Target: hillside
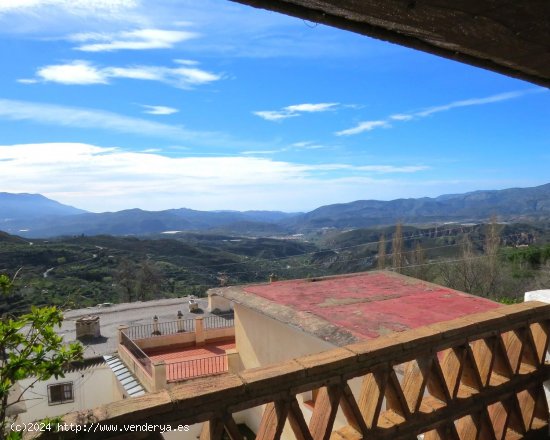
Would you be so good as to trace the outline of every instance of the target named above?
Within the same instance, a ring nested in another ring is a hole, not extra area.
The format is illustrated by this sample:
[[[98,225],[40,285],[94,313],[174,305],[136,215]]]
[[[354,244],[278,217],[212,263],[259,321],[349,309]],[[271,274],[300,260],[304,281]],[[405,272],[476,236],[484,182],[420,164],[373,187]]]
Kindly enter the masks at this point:
[[[90,237],[80,236],[50,240],[27,240],[1,232],[0,237],[0,272],[12,276],[18,272],[16,293],[8,298],[6,302],[0,301],[0,311],[22,311],[33,305],[55,304],[64,307],[85,307],[104,302],[112,302],[180,296],[188,294],[201,295],[210,287],[219,285],[220,278],[227,277],[227,282],[238,283],[267,280],[271,271],[281,268],[285,262],[277,260],[316,251],[316,247],[308,243],[264,238],[254,239],[214,234],[184,234],[177,239],[169,238],[147,239],[102,235]]]
[[[129,235],[135,235],[140,236],[161,233],[167,231],[194,231],[215,230],[240,234],[251,231],[258,235],[268,235],[287,231],[275,223],[281,220],[290,218],[296,214],[273,211],[199,211],[183,208],[160,211],[148,211],[140,209],[131,209],[114,212],[96,213],[90,213],[78,210],[75,212],[68,210],[69,215],[57,214],[32,215],[6,218],[0,224],[0,228],[10,233],[35,238],[45,238],[58,236],[107,234],[120,236]],[[31,212],[32,201],[18,198],[23,201],[17,212]],[[40,212],[44,200],[57,204],[58,203],[42,197],[32,212]],[[14,210],[9,203],[3,204],[0,199],[0,209],[11,214]],[[60,207],[59,212],[64,212]],[[48,213],[53,211],[43,210]]]
[[[443,195],[435,198],[399,199],[390,201],[364,200],[324,206],[307,213],[286,213],[278,211],[201,211],[184,208],[155,211],[137,209],[100,213],[84,213],[80,210],[57,203],[42,196],[20,194],[12,195],[3,193],[0,199],[0,211],[5,217],[0,224],[0,229],[25,237],[42,238],[61,236],[106,234],[121,236],[131,235],[140,236],[177,231],[210,231],[215,233],[260,236],[283,235],[301,232],[316,231],[323,228],[361,228],[401,223],[413,225],[431,225],[450,222],[483,222],[496,215],[500,221],[516,222],[521,221],[547,221],[550,217],[550,183],[539,187],[483,191],[478,191],[462,194]]]
[[[302,278],[370,270],[378,266],[379,241],[384,233],[387,268],[392,264],[392,239],[396,226],[382,228],[358,229],[344,232],[320,231],[308,241],[295,237],[290,239],[253,238],[211,233],[181,233],[167,238],[163,233],[153,238],[119,237],[106,235],[69,237],[50,240],[28,240],[0,232],[0,272],[12,276],[18,272],[14,294],[0,302],[0,311],[24,311],[31,305],[55,304],[64,307],[85,307],[104,302],[117,302],[179,296],[190,294],[201,295],[209,288],[223,283],[234,284],[266,281],[272,272],[283,279]],[[468,236],[474,263],[466,272],[476,274],[475,278],[483,278],[475,270],[484,271],[483,260],[477,259],[484,254],[490,226],[482,224],[470,225],[455,224],[438,227],[424,227],[404,226],[402,250],[406,273],[477,294],[513,297],[524,291],[548,285],[548,280],[541,278],[548,272],[544,269],[550,257],[550,229],[547,224],[497,224],[501,247],[499,268],[503,275],[491,289],[479,287],[472,289],[459,283],[462,268],[449,265],[448,261],[461,263],[464,242]]]
[[[400,222],[407,224],[420,224],[450,222],[477,222],[487,220],[495,214],[501,220],[510,221],[533,220],[538,221],[550,218],[550,184],[540,186],[531,188],[517,188],[501,190],[477,191],[463,194],[443,195],[435,198],[401,199],[389,201],[364,200],[348,203],[323,206],[305,214],[296,216],[282,222],[285,226],[298,230],[316,229],[325,227],[344,228],[355,228],[394,224]]]

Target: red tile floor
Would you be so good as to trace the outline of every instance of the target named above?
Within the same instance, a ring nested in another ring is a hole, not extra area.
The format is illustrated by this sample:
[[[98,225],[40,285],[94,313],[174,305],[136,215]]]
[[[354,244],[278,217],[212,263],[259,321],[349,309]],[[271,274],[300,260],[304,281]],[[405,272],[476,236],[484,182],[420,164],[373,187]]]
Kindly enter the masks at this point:
[[[171,347],[159,349],[146,350],[146,353],[153,363],[162,360],[166,362],[167,377],[167,381],[172,382],[183,380],[195,377],[222,373],[228,370],[227,356],[224,351],[235,348],[235,341],[226,341],[228,342],[213,343],[198,347],[178,348]]]

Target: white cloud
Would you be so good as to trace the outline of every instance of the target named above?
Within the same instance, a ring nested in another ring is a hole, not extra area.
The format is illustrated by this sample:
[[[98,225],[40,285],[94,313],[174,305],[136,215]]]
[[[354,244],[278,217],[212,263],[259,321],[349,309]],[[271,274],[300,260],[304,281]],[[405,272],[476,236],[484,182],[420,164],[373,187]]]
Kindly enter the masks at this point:
[[[285,107],[284,109],[292,113],[297,112],[295,113],[306,112],[322,112],[334,109],[334,108],[340,104],[336,103],[319,103],[315,104],[305,103],[304,104],[292,105]]]
[[[301,142],[296,142],[290,145],[297,149],[311,150],[324,149],[334,148],[332,147],[320,144],[310,141],[299,141]]]
[[[179,110],[178,109],[166,106],[143,105],[141,105],[141,106],[145,109],[143,112],[148,114],[157,115],[168,115],[173,114],[179,112]]]
[[[408,121],[414,118],[415,117],[409,114],[393,114],[395,115],[391,115],[390,118],[391,120],[402,121]]]
[[[139,50],[162,49],[172,48],[178,43],[198,37],[197,33],[188,31],[178,30],[148,29],[139,29],[137,30],[120,32],[115,34],[87,33],[75,34],[69,37],[70,40],[84,44],[79,45],[76,49],[81,51],[92,52],[114,51],[121,50]]]
[[[46,7],[54,7],[62,9],[70,13],[79,13],[103,11],[110,11],[121,10],[135,7],[139,3],[135,0],[0,0],[0,13],[13,12],[27,12],[31,13],[39,8]]]
[[[452,102],[444,105],[431,107],[415,113],[414,116],[421,117],[425,117],[432,114],[450,110],[456,108],[474,106],[483,105],[505,101],[521,97],[538,89],[532,89],[525,91],[516,91],[498,94],[482,98],[474,98]]]
[[[71,85],[76,85],[105,84],[108,82],[105,73],[86,62],[78,60],[68,64],[46,66],[37,70],[37,76],[44,81],[50,82],[54,82]]]
[[[325,202],[365,198],[365,183],[370,188],[379,183],[384,191],[394,182],[388,179],[376,180],[361,172],[360,167],[342,164],[307,165],[254,157],[169,157],[158,154],[153,148],[146,152],[134,152],[79,143],[0,145],[0,173],[3,177],[2,192],[38,192],[57,200],[87,209],[99,211],[137,207],[148,209],[162,209],[186,206],[201,209],[249,209],[258,208],[300,210],[312,208]],[[348,170],[356,174],[343,177],[327,177],[326,172],[334,171],[341,173]]]
[[[376,128],[391,128],[390,121],[394,121],[403,122],[426,117],[438,113],[457,108],[490,104],[505,101],[522,97],[528,94],[546,92],[548,89],[536,88],[530,89],[503,93],[481,98],[474,98],[456,101],[443,105],[430,107],[423,110],[409,113],[398,113],[390,116],[384,120],[368,121],[360,122],[357,126],[334,133],[338,136],[359,134],[366,131],[370,131]]]
[[[377,128],[390,128],[391,126],[388,121],[382,120],[377,120],[373,121],[365,121],[361,122],[354,127],[340,131],[334,133],[338,136],[347,136],[362,133],[367,131],[371,131]]]
[[[24,84],[34,84],[40,82],[36,79],[27,79],[23,78],[21,79],[17,79],[17,82]]]
[[[161,82],[177,88],[186,89],[220,80],[223,76],[194,67],[179,66],[175,67],[153,66],[102,67],[98,67],[87,61],[76,60],[69,63],[46,66],[39,69],[36,74],[41,81],[72,85],[107,84],[114,78],[120,78]],[[29,80],[20,80],[20,82],[29,82]]]
[[[218,145],[222,142],[228,142],[227,137],[220,133],[191,131],[179,126],[152,122],[144,119],[129,117],[112,112],[83,108],[14,100],[0,99],[0,118],[15,120],[30,121],[43,124],[51,125],[105,130],[143,136],[157,137],[170,139],[190,141],[201,144]]]
[[[381,165],[369,165],[365,166],[360,166],[356,167],[357,170],[370,172],[381,173],[413,173],[430,169],[430,167],[426,166],[403,166]]]
[[[288,118],[300,116],[296,113],[290,113],[282,111],[256,111],[252,113],[266,120],[271,121],[276,121],[283,120]]]
[[[254,150],[244,151],[240,154],[247,155],[267,155],[274,154],[282,152],[287,151],[286,149],[280,149],[276,150]]]
[[[314,104],[310,103],[302,103],[304,104],[299,104],[287,106],[280,110],[256,111],[252,113],[268,121],[278,121],[293,117],[300,116],[301,113],[307,113],[322,112],[334,110],[341,104],[337,103],[318,103]]]
[[[185,59],[176,59],[173,61],[179,64],[190,66],[198,65],[199,63],[198,61]]]

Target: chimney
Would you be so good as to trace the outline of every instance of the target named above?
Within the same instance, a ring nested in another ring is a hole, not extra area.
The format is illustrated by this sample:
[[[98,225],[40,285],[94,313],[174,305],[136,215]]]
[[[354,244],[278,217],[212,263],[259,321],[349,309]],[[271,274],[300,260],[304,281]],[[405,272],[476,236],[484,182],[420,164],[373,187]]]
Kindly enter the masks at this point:
[[[97,338],[101,337],[100,328],[100,316],[86,316],[77,319],[75,323],[76,327],[76,338],[80,340],[84,339]]]

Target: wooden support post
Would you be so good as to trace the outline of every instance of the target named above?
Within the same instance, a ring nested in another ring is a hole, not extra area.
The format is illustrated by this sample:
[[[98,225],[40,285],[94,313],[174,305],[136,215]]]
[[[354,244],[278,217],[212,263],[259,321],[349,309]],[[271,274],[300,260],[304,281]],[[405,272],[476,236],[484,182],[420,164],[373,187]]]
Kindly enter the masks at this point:
[[[291,427],[297,440],[313,440],[307,424],[304,418],[303,414],[295,397],[290,400],[289,409],[288,419]]]
[[[224,425],[221,419],[217,418],[208,421],[203,423],[203,424],[200,436],[200,440],[221,440],[223,435],[224,429]]]
[[[318,393],[309,427],[314,440],[329,440],[334,422],[337,412],[342,392],[340,385],[332,385],[320,388]]]
[[[279,440],[287,418],[288,410],[288,403],[277,401],[275,402],[271,402],[266,405],[264,411],[258,432],[255,440]]]

